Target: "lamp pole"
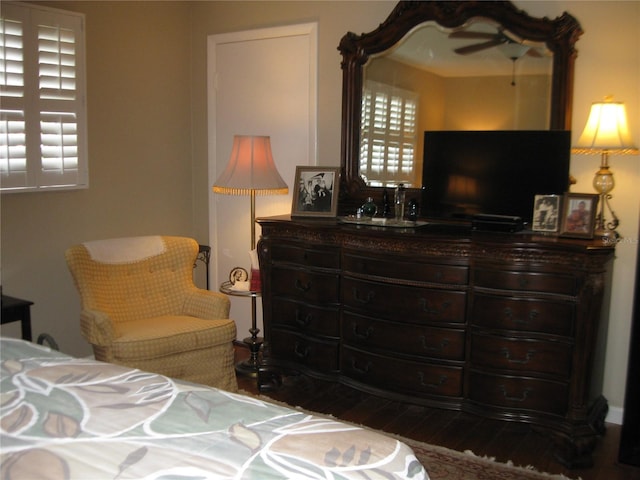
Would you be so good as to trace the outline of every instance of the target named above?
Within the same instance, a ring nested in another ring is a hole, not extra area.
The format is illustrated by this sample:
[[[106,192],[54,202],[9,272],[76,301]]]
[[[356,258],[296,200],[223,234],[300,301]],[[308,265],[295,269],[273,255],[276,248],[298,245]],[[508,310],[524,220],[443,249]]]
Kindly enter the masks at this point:
[[[249,329],[250,337],[247,337],[242,341],[249,346],[250,352],[250,357],[247,361],[239,363],[236,367],[237,372],[250,376],[257,376],[259,367],[259,352],[264,339],[258,336],[260,330],[257,326],[257,298],[260,292],[252,290],[250,291],[251,301],[251,328]],[[252,189],[250,193],[250,200],[251,204],[250,208],[251,234],[251,252],[255,249],[256,245],[255,222],[255,190]],[[259,270],[252,270],[250,275],[259,274]]]

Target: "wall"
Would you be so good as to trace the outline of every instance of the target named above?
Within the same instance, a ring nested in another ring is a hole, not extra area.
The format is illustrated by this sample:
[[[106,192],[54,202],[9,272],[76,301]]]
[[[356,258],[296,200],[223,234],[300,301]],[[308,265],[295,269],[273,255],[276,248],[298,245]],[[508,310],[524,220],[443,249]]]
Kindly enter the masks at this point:
[[[550,114],[551,79],[543,75],[518,76],[516,86],[511,86],[511,76],[464,77],[448,78],[446,82],[446,100],[444,123],[446,129],[458,130],[523,130],[548,129]]]
[[[52,331],[66,352],[82,355],[90,351],[78,333],[78,301],[62,257],[65,248],[73,242],[109,236],[163,232],[191,235],[206,242],[208,227],[206,72],[206,35],[318,20],[318,159],[324,165],[339,165],[342,79],[338,42],[346,31],[366,32],[378,27],[396,3],[388,1],[324,2],[197,2],[55,2],[56,6],[87,12],[89,100],[89,140],[91,188],[82,192],[11,195],[2,196],[2,282],[5,292],[34,300],[34,331]],[[636,24],[640,14],[640,3],[636,1],[520,1],[515,3],[533,15],[555,17],[568,10],[580,21],[586,33],[578,42],[573,118],[576,131],[582,129],[590,104],[608,94],[626,102],[636,144],[640,142],[640,62]],[[613,205],[622,222],[620,230],[625,239],[618,247],[614,270],[614,288],[609,317],[604,391],[612,406],[621,407],[623,401],[640,208],[636,186],[640,180],[639,157],[612,157],[612,169],[616,176]],[[598,167],[599,157],[573,156],[572,172],[579,182],[574,191],[591,192],[591,179]]]
[[[362,2],[198,2],[194,3],[193,30],[193,77],[194,163],[203,175],[206,162],[206,71],[202,61],[206,57],[205,40],[207,34],[310,21],[319,21],[319,64],[318,159],[323,165],[338,165],[340,160],[340,135],[342,78],[339,53],[336,49],[341,37],[348,31],[359,33],[374,30],[394,8],[395,2],[380,1]],[[611,93],[626,103],[636,143],[640,145],[640,59],[637,47],[639,42],[636,24],[640,14],[640,2],[618,1],[601,2],[579,1],[527,1],[514,2],[533,15],[553,18],[567,11],[577,18],[586,32],[578,43],[573,117],[576,130],[581,130],[586,120],[590,104]],[[619,245],[613,275],[614,289],[609,317],[604,392],[617,416],[623,401],[633,289],[640,209],[637,192],[632,185],[640,181],[640,163],[638,156],[612,158],[612,166],[618,185],[614,193],[614,208],[622,221],[620,229],[626,240]],[[592,192],[591,180],[599,164],[599,157],[573,156],[571,173],[579,180],[574,191]],[[194,192],[200,206],[205,203],[208,186],[199,181]],[[207,220],[205,212],[198,212],[197,229]],[[575,140],[581,132],[574,132]]]
[[[76,355],[88,355],[91,350],[79,333],[79,299],[65,264],[64,251],[70,245],[92,239],[161,233],[193,235],[190,94],[190,9],[188,4],[179,2],[162,2],[151,8],[147,3],[53,2],[51,6],[84,12],[86,17],[90,189],[77,191],[11,194],[2,194],[2,284],[4,293],[32,300],[32,327],[35,335],[45,332],[52,334],[63,351]],[[18,324],[3,325],[2,333],[19,332]]]

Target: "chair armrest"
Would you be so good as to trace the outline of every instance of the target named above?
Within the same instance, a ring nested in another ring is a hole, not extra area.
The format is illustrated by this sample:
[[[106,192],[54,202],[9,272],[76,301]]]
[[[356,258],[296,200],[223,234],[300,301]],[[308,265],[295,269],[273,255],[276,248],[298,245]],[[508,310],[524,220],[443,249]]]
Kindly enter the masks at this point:
[[[183,314],[205,319],[228,319],[230,310],[230,301],[227,296],[220,293],[201,289],[196,289],[187,294],[183,307]]]
[[[115,331],[113,323],[109,317],[105,312],[94,310],[82,310],[80,315],[81,325],[81,331],[86,340],[93,345],[106,346],[110,346],[116,337]]]

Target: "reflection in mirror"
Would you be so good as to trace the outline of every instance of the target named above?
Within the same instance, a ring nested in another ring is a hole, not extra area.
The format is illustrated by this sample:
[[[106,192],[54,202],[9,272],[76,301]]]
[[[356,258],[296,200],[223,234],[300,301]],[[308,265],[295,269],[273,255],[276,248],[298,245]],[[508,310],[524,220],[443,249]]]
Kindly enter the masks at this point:
[[[344,35],[338,48],[342,56],[343,90],[341,164],[343,171],[339,213],[352,213],[369,197],[381,199],[384,189],[373,185],[407,183],[407,200],[421,198],[422,139],[425,129],[535,129],[570,130],[576,41],[583,32],[577,20],[566,12],[554,19],[532,17],[509,1],[491,2],[473,0],[425,1],[401,0],[376,30],[360,35],[350,32]],[[385,110],[385,122],[404,133],[390,153],[385,151],[384,135],[373,130],[392,130],[374,123],[379,94],[392,97],[399,93],[403,97]],[[421,53],[429,68],[414,65],[412,60],[396,58],[406,50]],[[465,61],[465,72],[445,73],[441,70],[462,67],[461,59]],[[477,72],[477,66],[490,68],[492,72]],[[380,158],[391,165],[387,170]],[[489,111],[482,108],[483,104],[490,105]],[[412,95],[418,95],[412,107]],[[370,108],[363,111],[363,103]]]
[[[493,22],[483,20],[470,22],[459,28],[444,28],[433,22],[426,22],[412,30],[392,48],[371,56],[363,68],[363,81],[360,144],[360,174],[367,186],[394,186],[401,182],[409,187],[419,187],[422,180],[423,132],[429,130],[549,130],[551,98],[553,55],[543,43],[524,40]]]

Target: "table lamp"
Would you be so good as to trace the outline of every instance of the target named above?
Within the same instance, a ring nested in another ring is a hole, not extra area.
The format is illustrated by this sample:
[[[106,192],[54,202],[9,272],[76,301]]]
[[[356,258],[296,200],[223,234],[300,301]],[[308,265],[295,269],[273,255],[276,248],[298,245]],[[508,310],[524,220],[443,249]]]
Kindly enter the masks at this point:
[[[250,195],[251,220],[251,252],[256,248],[255,227],[255,195],[275,195],[288,193],[288,186],[278,172],[273,159],[269,136],[247,136],[235,135],[231,155],[225,169],[215,182],[212,188],[214,193],[229,195]],[[251,292],[252,312],[251,336],[242,340],[249,346],[251,354],[249,359],[236,367],[237,371],[251,375],[257,375],[259,364],[258,355],[263,339],[258,337],[259,330],[256,323],[256,298],[259,292]]]
[[[599,193],[600,210],[596,216],[595,235],[606,241],[614,240],[619,236],[616,230],[619,224],[619,220],[610,206],[609,201],[612,197],[610,193],[615,185],[613,175],[609,168],[608,160],[610,152],[617,155],[628,154],[638,154],[638,149],[633,143],[628,126],[625,105],[620,102],[613,102],[612,97],[605,97],[604,102],[593,103],[590,112],[586,125],[577,143],[572,149],[572,153],[581,154],[601,154],[601,164],[593,179],[593,187]],[[605,221],[605,204],[613,219],[609,222]]]

